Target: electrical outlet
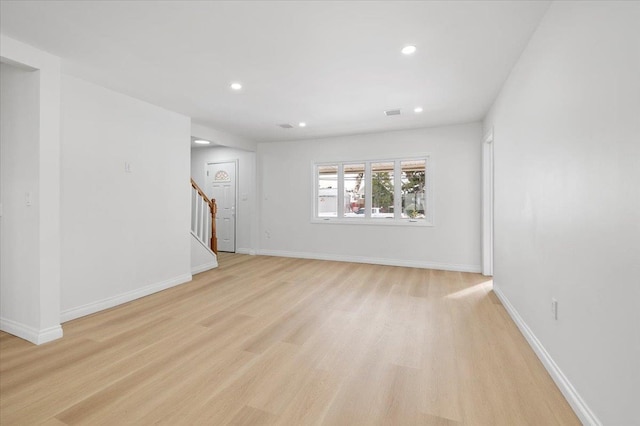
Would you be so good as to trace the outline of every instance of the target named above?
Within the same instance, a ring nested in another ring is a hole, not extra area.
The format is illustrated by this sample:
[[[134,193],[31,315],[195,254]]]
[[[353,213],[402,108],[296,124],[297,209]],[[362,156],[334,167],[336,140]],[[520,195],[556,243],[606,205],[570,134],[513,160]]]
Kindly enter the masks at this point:
[[[552,298],[551,303],[551,310],[552,316],[554,320],[558,320],[558,301],[554,298]]]
[[[266,239],[270,239],[271,237],[270,233],[269,231],[265,231],[265,235]]]

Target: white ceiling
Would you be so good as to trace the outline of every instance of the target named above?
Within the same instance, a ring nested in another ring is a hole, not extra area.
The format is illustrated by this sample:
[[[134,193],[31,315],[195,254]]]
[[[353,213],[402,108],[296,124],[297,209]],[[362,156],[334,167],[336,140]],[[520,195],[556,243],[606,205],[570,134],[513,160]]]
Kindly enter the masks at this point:
[[[474,121],[482,119],[547,8],[548,2],[505,1],[439,2],[433,1],[323,2],[301,1],[224,2],[190,1],[161,2],[145,1],[1,1],[1,33],[62,57],[63,71],[191,117],[195,121],[260,142],[422,127]],[[402,55],[399,49],[408,44],[415,44],[419,50],[411,57]],[[307,128],[282,129],[276,124],[308,122]],[[231,81],[242,81],[243,90],[235,93],[228,88]],[[385,117],[383,110],[401,108],[402,116]],[[413,114],[415,105],[424,107],[423,114]]]

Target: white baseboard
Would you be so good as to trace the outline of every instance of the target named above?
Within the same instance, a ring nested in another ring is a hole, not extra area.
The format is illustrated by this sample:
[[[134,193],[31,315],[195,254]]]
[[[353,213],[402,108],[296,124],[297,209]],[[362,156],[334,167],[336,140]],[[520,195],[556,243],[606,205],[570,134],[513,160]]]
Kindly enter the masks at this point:
[[[62,327],[59,325],[43,329],[37,329],[32,327],[6,318],[0,318],[0,330],[4,331],[11,334],[38,345],[52,341],[61,338],[63,335]]]
[[[500,300],[505,308],[540,360],[580,420],[584,425],[599,426],[603,426],[600,421],[588,406],[576,390],[526,323],[504,294],[494,282],[493,288],[494,292]]]
[[[256,255],[256,250],[247,248],[237,248],[236,251],[236,253],[241,254]]]
[[[256,254],[261,255],[299,258],[338,261],[346,262],[361,263],[385,265],[418,268],[477,273],[481,272],[481,265],[454,264],[423,261],[381,258],[375,258],[360,256],[353,256],[330,254],[282,251],[280,250],[258,250]]]
[[[192,280],[191,274],[185,274],[180,276],[131,291],[77,307],[65,310],[61,312],[61,322],[64,322],[88,315],[140,298]]]
[[[218,267],[217,259],[213,261],[197,266],[191,268],[191,274],[193,275]]]

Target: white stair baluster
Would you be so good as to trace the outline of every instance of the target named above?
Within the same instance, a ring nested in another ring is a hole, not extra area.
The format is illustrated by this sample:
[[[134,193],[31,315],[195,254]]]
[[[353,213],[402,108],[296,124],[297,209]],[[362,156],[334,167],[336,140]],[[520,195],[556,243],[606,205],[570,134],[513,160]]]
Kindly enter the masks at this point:
[[[202,191],[192,179],[191,182],[192,187],[191,208],[191,232],[207,247],[215,251],[216,243],[213,239],[213,228],[215,224],[214,220],[212,216],[214,209],[211,204],[211,203]]]

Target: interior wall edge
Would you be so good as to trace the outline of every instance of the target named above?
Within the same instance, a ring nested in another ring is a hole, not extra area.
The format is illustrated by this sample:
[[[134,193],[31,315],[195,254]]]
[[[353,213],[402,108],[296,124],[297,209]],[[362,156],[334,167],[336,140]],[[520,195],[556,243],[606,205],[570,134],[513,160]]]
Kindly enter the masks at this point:
[[[586,425],[597,426],[603,425],[581,396],[530,328],[506,296],[494,282],[493,287],[493,291],[500,300],[505,308],[507,312],[539,359],[582,423]]]
[[[49,327],[42,329],[37,329],[25,324],[11,320],[7,318],[0,318],[0,330],[28,341],[37,345],[43,344],[61,338],[63,335],[63,331],[60,325]]]

